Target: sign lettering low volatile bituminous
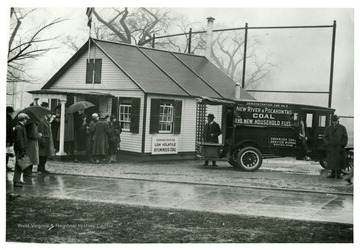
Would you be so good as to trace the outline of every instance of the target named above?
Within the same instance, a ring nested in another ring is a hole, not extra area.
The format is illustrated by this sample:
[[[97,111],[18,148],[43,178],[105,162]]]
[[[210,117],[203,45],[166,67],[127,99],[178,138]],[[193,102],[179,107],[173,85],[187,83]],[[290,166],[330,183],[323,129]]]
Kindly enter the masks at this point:
[[[170,154],[177,154],[178,152],[178,138],[177,136],[173,136],[169,135],[167,136],[153,136],[152,141],[152,153],[153,155]]]
[[[293,121],[291,120],[291,116],[293,113],[293,109],[287,104],[263,103],[246,102],[246,103],[237,104],[235,110],[234,115],[234,124],[237,125],[267,126],[284,127],[293,127]]]

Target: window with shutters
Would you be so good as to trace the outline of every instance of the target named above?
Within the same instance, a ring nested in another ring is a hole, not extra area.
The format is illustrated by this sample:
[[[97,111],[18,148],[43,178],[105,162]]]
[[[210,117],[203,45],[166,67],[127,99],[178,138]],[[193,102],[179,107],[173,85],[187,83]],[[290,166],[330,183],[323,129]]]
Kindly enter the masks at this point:
[[[134,133],[139,133],[139,129],[140,103],[141,102],[140,98],[124,98],[120,97],[119,104],[119,121],[123,131],[126,131]]]
[[[182,101],[178,100],[173,100],[159,99],[151,98],[150,119],[150,134],[162,133],[163,134],[167,133],[180,134],[181,132],[181,127],[182,105]]]
[[[174,112],[174,108],[173,104],[169,103],[160,103],[160,107],[159,126],[159,133],[171,133],[173,132]]]
[[[102,59],[89,59],[91,60],[86,60],[86,84],[100,84],[101,82],[102,64]]]

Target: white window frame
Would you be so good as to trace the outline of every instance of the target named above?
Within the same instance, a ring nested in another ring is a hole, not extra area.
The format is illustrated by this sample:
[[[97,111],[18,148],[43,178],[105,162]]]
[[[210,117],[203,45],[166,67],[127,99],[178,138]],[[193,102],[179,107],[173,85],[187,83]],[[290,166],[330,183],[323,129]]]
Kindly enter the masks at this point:
[[[125,104],[125,103],[119,105],[119,120],[121,127],[123,131],[130,131],[131,125],[131,111],[132,105],[130,104]]]
[[[322,128],[326,127],[326,120],[327,116],[325,115],[319,115],[319,122],[318,126]]]
[[[159,122],[159,133],[165,134],[169,134],[173,133],[174,115],[174,105],[171,103],[160,103]]]

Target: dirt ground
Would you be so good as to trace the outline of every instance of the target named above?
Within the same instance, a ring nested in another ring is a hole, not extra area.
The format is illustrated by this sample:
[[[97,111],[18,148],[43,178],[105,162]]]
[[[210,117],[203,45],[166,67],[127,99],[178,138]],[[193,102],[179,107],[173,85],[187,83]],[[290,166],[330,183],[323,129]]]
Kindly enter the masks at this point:
[[[120,178],[126,178],[167,181],[237,186],[255,187],[260,188],[273,188],[299,190],[320,192],[353,193],[353,185],[348,184],[342,180],[332,179],[326,178],[330,171],[322,169],[319,163],[308,161],[297,161],[291,158],[264,159],[263,164],[259,170],[255,172],[244,172],[232,167],[230,164],[224,161],[218,162],[216,167],[210,166],[202,166],[203,162],[198,160],[187,161],[157,162],[136,162],[128,160],[121,160],[116,163],[95,164],[90,162],[80,162],[49,160],[47,164],[47,169],[53,173],[62,174],[70,174]]]
[[[274,218],[223,214],[204,212],[153,208],[138,206],[131,206],[115,204],[69,200],[61,200],[43,197],[29,196],[7,198],[6,242],[49,243],[354,243],[353,226],[348,224],[303,221]],[[20,247],[28,248],[30,245],[14,245]],[[214,250],[218,246],[212,246]]]

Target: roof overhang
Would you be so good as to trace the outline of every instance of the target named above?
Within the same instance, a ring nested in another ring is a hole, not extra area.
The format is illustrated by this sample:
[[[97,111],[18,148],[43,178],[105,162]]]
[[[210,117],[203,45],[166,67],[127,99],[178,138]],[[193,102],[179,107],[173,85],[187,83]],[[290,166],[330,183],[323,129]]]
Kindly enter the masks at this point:
[[[107,92],[101,92],[89,90],[61,90],[39,89],[41,90],[36,90],[28,91],[28,93],[32,94],[34,99],[37,98],[59,99],[67,99],[67,95],[71,94],[72,95],[86,95],[105,96],[112,97],[113,95]]]

